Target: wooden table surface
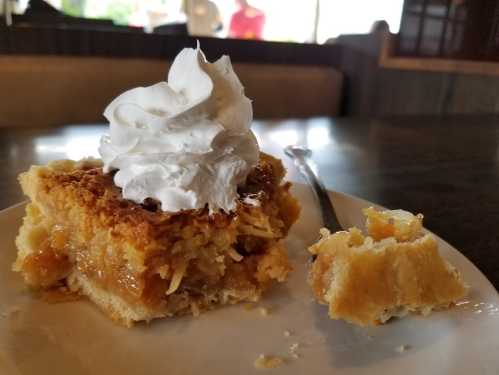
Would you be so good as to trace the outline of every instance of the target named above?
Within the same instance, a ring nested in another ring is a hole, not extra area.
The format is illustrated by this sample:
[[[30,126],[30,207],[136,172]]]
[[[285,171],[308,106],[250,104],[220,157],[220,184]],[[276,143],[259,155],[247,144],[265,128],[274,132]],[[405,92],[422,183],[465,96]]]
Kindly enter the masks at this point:
[[[295,143],[305,144],[314,150],[313,158],[327,187],[358,196],[391,208],[400,208],[425,214],[425,226],[439,235],[461,251],[499,288],[499,118],[495,116],[474,116],[432,117],[415,116],[381,119],[340,119],[318,118],[303,120],[255,121],[253,128],[263,150],[284,158],[281,147]],[[2,174],[0,181],[0,210],[24,199],[16,180],[17,175],[33,164],[40,164],[60,158],[78,159],[85,156],[97,156],[97,146],[100,135],[108,130],[106,125],[79,125],[48,129],[24,128],[0,128],[0,166]],[[288,160],[284,159],[290,171],[290,180],[299,179]]]

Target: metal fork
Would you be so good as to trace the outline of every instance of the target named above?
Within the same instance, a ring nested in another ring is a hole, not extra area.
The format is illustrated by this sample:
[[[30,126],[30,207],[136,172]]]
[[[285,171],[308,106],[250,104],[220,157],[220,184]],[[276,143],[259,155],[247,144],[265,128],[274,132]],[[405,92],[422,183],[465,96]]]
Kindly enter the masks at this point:
[[[332,232],[335,232],[342,229],[336,216],[334,208],[331,202],[327,191],[319,177],[314,171],[312,167],[310,158],[313,151],[304,146],[295,145],[291,145],[284,148],[284,153],[295,161],[294,163],[301,175],[304,177],[311,187],[318,201],[324,226]]]

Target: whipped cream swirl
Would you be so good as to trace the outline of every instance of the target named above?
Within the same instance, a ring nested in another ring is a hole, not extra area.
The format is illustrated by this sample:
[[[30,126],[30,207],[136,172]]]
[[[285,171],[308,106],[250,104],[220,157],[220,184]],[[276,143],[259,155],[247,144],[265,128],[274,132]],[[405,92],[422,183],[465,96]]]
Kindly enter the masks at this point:
[[[105,110],[104,115],[110,123],[110,134],[101,138],[99,152],[104,163],[104,173],[117,169],[114,179],[115,184],[121,187],[123,198],[142,203],[147,197],[159,200],[163,211],[176,212],[181,210],[198,209],[208,206],[211,213],[220,210],[230,212],[236,208],[237,186],[244,183],[249,172],[257,163],[259,156],[259,148],[255,137],[250,128],[252,117],[252,103],[244,94],[244,89],[234,71],[228,56],[223,56],[214,63],[208,63],[198,45],[197,49],[186,48],[180,52],[173,62],[168,75],[168,82],[160,82],[151,86],[132,89],[115,98]]]

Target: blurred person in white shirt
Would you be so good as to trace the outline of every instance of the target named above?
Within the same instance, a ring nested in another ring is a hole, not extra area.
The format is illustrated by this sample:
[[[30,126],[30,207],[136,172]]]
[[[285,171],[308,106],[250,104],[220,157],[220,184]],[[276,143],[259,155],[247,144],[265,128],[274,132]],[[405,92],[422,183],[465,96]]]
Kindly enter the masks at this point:
[[[216,34],[223,26],[219,10],[215,3],[209,0],[184,0],[183,8],[187,16],[187,26],[190,35],[201,36],[215,36]]]

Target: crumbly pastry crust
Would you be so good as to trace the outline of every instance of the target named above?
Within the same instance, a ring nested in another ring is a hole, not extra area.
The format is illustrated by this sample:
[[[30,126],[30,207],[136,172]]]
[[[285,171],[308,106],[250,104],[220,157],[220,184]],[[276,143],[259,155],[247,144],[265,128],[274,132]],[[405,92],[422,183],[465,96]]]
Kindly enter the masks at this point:
[[[284,281],[291,268],[282,242],[290,227],[299,215],[299,204],[289,193],[290,183],[282,183],[284,168],[279,160],[262,153],[258,164],[250,174],[245,185],[240,188],[237,209],[231,213],[220,212],[210,215],[207,209],[183,211],[175,213],[162,212],[157,202],[150,201],[139,204],[122,199],[120,189],[114,185],[112,174],[103,174],[100,160],[86,160],[79,162],[64,160],[51,163],[47,166],[34,166],[27,172],[20,175],[20,182],[24,192],[31,200],[26,209],[26,215],[16,241],[18,256],[12,270],[21,273],[29,287],[42,290],[60,288],[86,296],[100,307],[114,320],[128,326],[137,321],[189,313],[196,315],[201,311],[223,304],[258,300],[273,281]]]
[[[331,234],[326,228],[321,230],[322,239],[308,250],[317,256],[309,271],[309,283],[318,302],[329,306],[329,316],[334,319],[343,319],[362,326],[377,325],[386,321],[395,316],[401,317],[412,311],[425,315],[436,309],[446,308],[466,294],[467,289],[456,269],[440,256],[436,239],[430,234],[422,233],[422,215],[414,216],[409,220],[401,220],[388,211],[380,212],[370,208],[366,210],[368,236],[366,237],[356,228]]]

